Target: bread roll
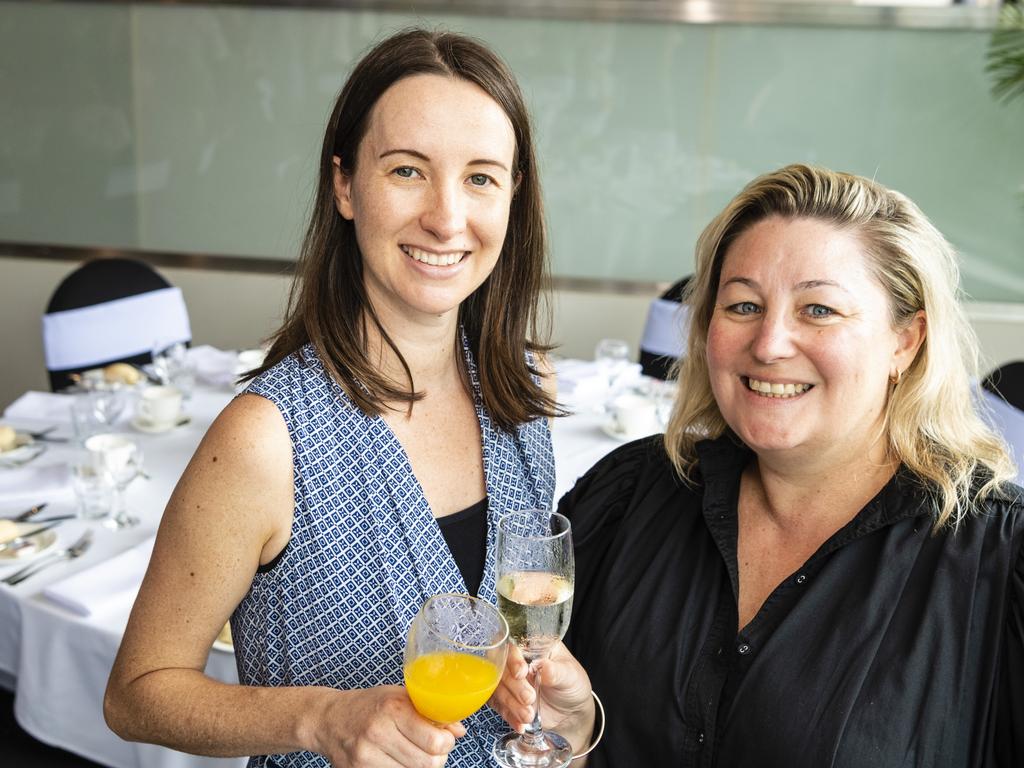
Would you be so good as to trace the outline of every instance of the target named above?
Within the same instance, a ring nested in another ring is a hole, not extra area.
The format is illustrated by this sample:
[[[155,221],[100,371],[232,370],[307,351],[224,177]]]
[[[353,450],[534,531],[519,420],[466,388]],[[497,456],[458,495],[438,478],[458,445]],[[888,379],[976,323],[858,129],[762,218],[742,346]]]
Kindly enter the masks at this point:
[[[233,646],[233,641],[231,631],[230,624],[225,624],[217,637],[217,641]]]
[[[141,380],[142,376],[141,372],[135,367],[126,363],[114,363],[104,367],[103,372],[104,380],[109,383],[118,383],[128,385],[133,385],[137,383]]]
[[[17,444],[17,432],[12,428],[5,425],[0,425],[0,452],[4,452],[9,451],[15,448]]]
[[[2,519],[4,520],[0,520],[0,544],[6,543],[17,537],[19,533],[19,527],[14,521]]]

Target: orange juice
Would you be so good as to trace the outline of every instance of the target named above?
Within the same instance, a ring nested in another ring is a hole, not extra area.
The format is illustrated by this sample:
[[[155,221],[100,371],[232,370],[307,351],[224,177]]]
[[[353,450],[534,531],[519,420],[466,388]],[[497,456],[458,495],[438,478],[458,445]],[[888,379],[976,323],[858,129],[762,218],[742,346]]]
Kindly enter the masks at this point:
[[[435,722],[445,724],[458,721],[474,713],[484,705],[497,686],[501,672],[492,662],[484,658],[464,653],[445,651],[425,654],[415,659],[405,667],[404,674],[407,691],[417,711],[426,718]]]

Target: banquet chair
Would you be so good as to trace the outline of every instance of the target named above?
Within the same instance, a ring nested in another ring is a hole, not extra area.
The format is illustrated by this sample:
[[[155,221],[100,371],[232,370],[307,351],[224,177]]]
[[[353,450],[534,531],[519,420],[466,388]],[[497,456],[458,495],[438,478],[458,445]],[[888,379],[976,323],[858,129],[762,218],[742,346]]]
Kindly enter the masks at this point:
[[[982,385],[987,391],[991,392],[1024,413],[1024,361],[1013,361],[1005,364],[995,369],[984,378]]]
[[[985,388],[979,388],[977,402],[980,414],[1008,445],[1018,468],[1018,474],[1015,481],[1018,485],[1024,485],[1024,411],[1018,409],[1007,403],[998,393],[994,393]]]
[[[667,379],[674,363],[684,354],[686,343],[685,328],[687,320],[687,308],[683,303],[683,292],[691,276],[686,276],[673,284],[658,298],[653,300],[649,307],[640,344],[639,362],[642,374],[663,380]]]
[[[58,391],[73,384],[73,374],[117,362],[141,364],[150,362],[155,344],[165,347],[177,343],[191,343],[191,333],[187,309],[180,289],[173,286],[151,266],[139,261],[122,258],[105,258],[88,262],[78,267],[65,277],[52,294],[42,319],[43,348],[52,391]]]

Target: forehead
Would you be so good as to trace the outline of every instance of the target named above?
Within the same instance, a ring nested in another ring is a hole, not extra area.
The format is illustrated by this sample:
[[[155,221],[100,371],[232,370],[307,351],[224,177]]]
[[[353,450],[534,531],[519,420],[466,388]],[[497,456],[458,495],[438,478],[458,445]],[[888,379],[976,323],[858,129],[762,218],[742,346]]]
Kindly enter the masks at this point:
[[[723,259],[720,285],[734,277],[750,278],[763,286],[789,287],[810,281],[825,280],[835,282],[850,291],[872,288],[881,292],[882,287],[874,275],[869,257],[857,235],[822,220],[807,218],[787,218],[773,216],[753,224],[736,238],[726,251]]]
[[[393,149],[413,149],[433,159],[442,155],[462,156],[466,159],[485,159],[501,161],[510,169],[515,150],[515,138],[511,122],[499,104],[480,87],[464,79],[431,74],[406,77],[388,88],[376,103],[371,113],[363,145],[376,154]]]

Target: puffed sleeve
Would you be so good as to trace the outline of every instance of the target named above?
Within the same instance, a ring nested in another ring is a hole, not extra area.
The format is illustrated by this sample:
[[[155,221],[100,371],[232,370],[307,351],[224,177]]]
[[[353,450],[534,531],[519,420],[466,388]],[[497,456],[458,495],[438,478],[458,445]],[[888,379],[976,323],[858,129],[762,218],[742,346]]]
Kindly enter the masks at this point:
[[[1018,768],[1024,765],[1024,544],[1021,544],[1010,579],[1010,594],[1007,615],[1000,673],[1000,685],[995,750],[998,765],[1002,768]]]
[[[659,460],[664,454],[661,434],[632,442],[618,448],[606,456],[585,473],[559,501],[558,511],[570,519],[573,530],[573,539],[577,552],[600,545],[600,539],[618,526],[636,490],[653,466],[668,462]]]

